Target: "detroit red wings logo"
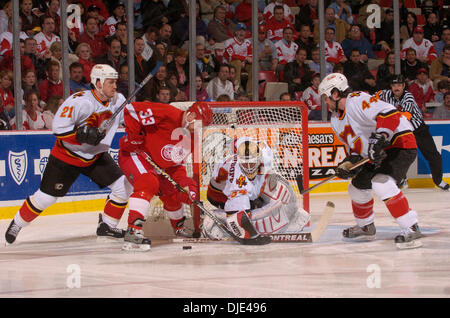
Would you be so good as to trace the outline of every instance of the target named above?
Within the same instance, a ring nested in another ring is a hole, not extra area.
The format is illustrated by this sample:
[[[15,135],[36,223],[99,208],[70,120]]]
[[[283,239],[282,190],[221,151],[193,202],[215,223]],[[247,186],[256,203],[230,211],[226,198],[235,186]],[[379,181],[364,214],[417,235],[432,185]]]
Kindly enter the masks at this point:
[[[189,151],[185,151],[182,147],[178,147],[174,145],[170,144],[166,144],[161,150],[161,156],[164,160],[169,161],[171,161],[175,163],[180,163],[186,158],[189,153]]]
[[[89,116],[85,121],[88,126],[96,127],[100,127],[102,123],[112,117],[112,112],[108,110],[109,111],[107,111],[100,113],[94,113]]]

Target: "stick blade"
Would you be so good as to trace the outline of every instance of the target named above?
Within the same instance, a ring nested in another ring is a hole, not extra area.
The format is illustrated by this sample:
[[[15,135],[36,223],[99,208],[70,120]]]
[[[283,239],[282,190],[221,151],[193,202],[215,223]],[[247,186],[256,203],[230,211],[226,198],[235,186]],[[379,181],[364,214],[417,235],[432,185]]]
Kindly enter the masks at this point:
[[[311,233],[312,243],[317,242],[320,238],[324,232],[329,223],[330,220],[333,214],[335,209],[335,205],[332,201],[328,201],[320,219],[317,225]]]

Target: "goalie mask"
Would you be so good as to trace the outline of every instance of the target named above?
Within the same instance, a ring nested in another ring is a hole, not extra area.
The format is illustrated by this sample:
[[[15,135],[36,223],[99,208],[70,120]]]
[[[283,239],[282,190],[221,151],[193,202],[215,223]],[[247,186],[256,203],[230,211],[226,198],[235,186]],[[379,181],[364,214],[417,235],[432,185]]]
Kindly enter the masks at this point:
[[[246,140],[239,144],[237,148],[237,154],[239,166],[249,179],[252,180],[256,177],[257,174],[262,161],[262,150],[257,142],[250,140]]]

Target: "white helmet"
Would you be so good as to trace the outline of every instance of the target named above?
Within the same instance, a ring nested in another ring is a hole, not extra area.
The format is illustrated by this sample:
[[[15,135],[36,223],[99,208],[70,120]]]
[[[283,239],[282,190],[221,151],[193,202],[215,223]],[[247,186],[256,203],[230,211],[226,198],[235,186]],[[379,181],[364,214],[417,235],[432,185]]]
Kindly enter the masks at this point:
[[[236,145],[238,162],[240,167],[250,180],[254,179],[262,162],[262,150],[259,143],[249,138],[240,138]]]
[[[103,88],[103,86],[105,79],[118,79],[118,73],[114,68],[109,65],[105,64],[96,64],[92,69],[90,74],[91,80],[91,84],[93,84],[95,88],[98,80],[99,80]]]
[[[330,97],[334,88],[338,89],[341,93],[342,92],[348,89],[349,87],[347,79],[343,74],[339,73],[333,73],[328,75],[321,81],[321,82],[318,89],[320,97],[324,94],[328,97]]]

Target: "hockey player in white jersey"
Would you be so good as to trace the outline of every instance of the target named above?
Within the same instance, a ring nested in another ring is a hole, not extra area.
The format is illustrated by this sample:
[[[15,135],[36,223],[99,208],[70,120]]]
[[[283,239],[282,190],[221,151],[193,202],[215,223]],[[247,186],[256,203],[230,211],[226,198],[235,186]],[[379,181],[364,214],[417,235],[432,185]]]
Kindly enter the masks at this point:
[[[252,239],[259,236],[278,233],[299,233],[309,220],[309,214],[298,206],[295,195],[289,184],[272,170],[273,160],[273,151],[263,142],[259,142],[247,137],[242,137],[236,143],[236,153],[224,160],[215,167],[208,187],[207,200],[219,209],[214,211],[219,218],[229,225],[230,229],[239,237]],[[205,237],[213,239],[220,239],[228,237],[207,215],[203,221],[202,232]],[[269,241],[265,236],[264,242]]]
[[[382,101],[376,96],[372,96],[364,92],[351,92],[346,77],[339,73],[332,73],[324,78],[319,87],[319,94],[324,97],[328,110],[332,112],[331,123],[333,130],[340,140],[347,145],[349,155],[336,169],[337,176],[344,179],[352,178],[348,190],[352,203],[353,212],[357,225],[343,231],[344,238],[354,240],[370,240],[375,239],[376,229],[374,223],[374,217],[372,192],[382,200],[400,227],[401,233],[395,237],[395,242],[398,248],[410,248],[419,247],[421,234],[418,224],[417,212],[411,209],[406,198],[396,184],[404,178],[410,166],[417,156],[416,144],[412,127],[408,120],[392,105]],[[364,157],[368,157],[370,162],[357,169],[351,170],[352,165]]]
[[[117,116],[111,127],[106,131],[101,133],[98,129],[103,121],[108,120],[125,100],[123,94],[116,93],[118,74],[110,65],[96,64],[91,71],[91,82],[93,89],[75,93],[64,101],[55,115],[53,122],[53,132],[56,137],[56,143],[52,149],[38,190],[27,198],[13,219],[5,234],[6,241],[10,244],[14,242],[20,230],[31,222],[46,209],[55,203],[57,199],[64,196],[80,174],[86,175],[101,188],[109,187],[111,191],[104,208],[104,213],[99,215],[99,221],[96,234],[101,237],[123,238],[125,232],[116,228],[127,204],[128,199],[132,191],[132,187],[108,152],[115,133],[120,123],[123,119],[123,115]]]

